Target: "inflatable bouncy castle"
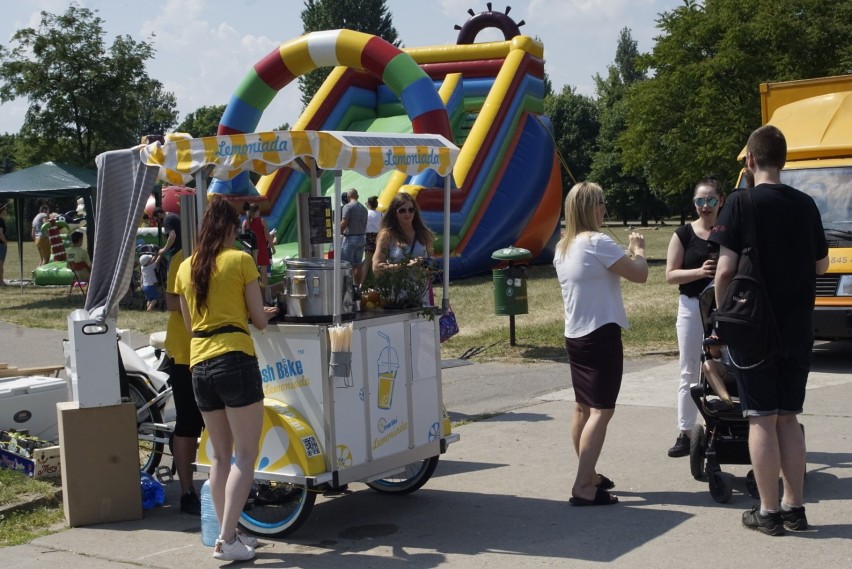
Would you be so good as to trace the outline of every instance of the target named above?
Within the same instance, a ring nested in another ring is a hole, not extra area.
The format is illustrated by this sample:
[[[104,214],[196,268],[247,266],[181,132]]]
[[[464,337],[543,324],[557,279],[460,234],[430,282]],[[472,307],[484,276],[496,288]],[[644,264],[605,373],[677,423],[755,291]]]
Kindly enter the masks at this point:
[[[321,66],[336,66],[292,129],[382,133],[434,133],[443,135],[462,149],[452,174],[451,223],[451,277],[458,278],[487,271],[493,264],[491,252],[510,245],[525,248],[542,261],[551,257],[561,210],[562,187],[559,164],[548,118],[543,115],[544,79],[543,44],[520,33],[519,26],[505,13],[493,11],[473,15],[460,29],[456,45],[398,49],[380,38],[348,30],[314,32],[280,45],[252,68],[235,91],[220,122],[218,134],[253,133],[265,108],[278,92],[297,77]],[[227,182],[215,180],[209,190],[239,200],[260,199],[268,226],[277,230],[279,243],[277,256],[296,256],[296,194],[310,191],[310,173],[287,167],[261,179],[255,188],[245,174]],[[428,226],[439,236],[443,231],[443,181],[432,171],[411,177],[395,172],[372,178],[346,171],[343,188],[357,187],[362,200],[374,195],[379,197],[379,210],[385,209],[397,191],[415,194]],[[500,29],[505,41],[475,43],[476,36],[487,27]],[[320,177],[321,193],[331,192],[331,172]],[[443,244],[438,238],[434,251],[439,255]]]

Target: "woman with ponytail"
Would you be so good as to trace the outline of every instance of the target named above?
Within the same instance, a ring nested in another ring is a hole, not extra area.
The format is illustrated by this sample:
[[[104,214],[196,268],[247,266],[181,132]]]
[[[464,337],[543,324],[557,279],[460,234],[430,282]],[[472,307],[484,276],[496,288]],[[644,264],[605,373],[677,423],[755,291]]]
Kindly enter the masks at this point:
[[[195,253],[183,262],[178,271],[175,288],[179,296],[184,320],[191,336],[190,361],[194,394],[212,445],[210,488],[222,532],[215,544],[213,557],[222,560],[245,560],[253,558],[257,540],[238,531],[237,522],[251,489],[261,433],[264,396],[259,368],[248,326],[249,317],[255,327],[262,330],[277,310],[273,308],[264,309],[258,278],[259,273],[251,256],[233,247],[240,224],[239,214],[231,204],[222,198],[214,197],[205,213]]]

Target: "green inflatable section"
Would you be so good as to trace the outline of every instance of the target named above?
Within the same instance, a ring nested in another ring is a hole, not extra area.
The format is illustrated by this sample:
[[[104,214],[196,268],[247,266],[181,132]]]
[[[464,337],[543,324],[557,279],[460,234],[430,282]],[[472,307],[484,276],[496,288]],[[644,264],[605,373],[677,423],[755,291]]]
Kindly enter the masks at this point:
[[[35,269],[32,274],[33,276],[33,283],[36,285],[61,285],[70,286],[73,279],[73,274],[71,270],[67,268],[67,263],[64,261],[52,261]]]

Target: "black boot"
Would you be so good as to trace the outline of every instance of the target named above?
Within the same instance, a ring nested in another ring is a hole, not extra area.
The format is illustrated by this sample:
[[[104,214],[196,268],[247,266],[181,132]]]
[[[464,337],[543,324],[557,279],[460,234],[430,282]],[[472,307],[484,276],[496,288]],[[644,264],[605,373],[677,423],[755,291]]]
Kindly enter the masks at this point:
[[[685,433],[681,433],[676,440],[675,445],[668,450],[668,456],[673,458],[688,456],[690,452],[690,439]]]

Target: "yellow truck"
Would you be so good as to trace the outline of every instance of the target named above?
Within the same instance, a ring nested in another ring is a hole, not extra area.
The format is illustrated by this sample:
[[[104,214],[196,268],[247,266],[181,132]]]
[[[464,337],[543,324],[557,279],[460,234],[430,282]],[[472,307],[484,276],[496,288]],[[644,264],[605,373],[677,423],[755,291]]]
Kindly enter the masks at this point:
[[[788,146],[787,162],[781,176],[782,182],[807,193],[813,197],[820,211],[829,247],[830,267],[825,275],[817,277],[815,309],[813,322],[815,337],[821,339],[852,338],[852,74],[841,76],[760,84],[762,123],[775,125],[784,133]],[[743,149],[740,160],[746,155]]]

